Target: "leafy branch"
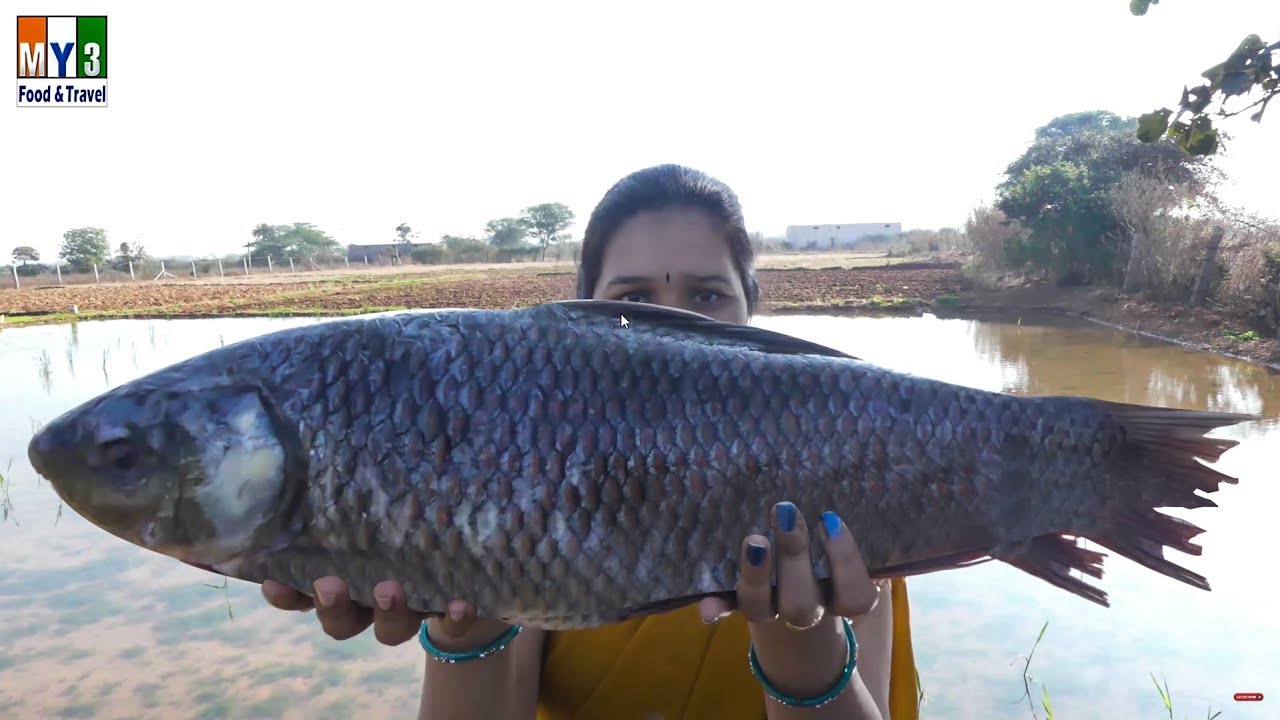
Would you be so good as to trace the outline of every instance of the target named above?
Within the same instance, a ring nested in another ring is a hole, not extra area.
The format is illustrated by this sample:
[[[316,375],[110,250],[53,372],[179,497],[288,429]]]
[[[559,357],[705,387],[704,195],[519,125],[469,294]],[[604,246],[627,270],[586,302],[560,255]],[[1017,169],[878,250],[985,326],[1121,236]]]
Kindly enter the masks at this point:
[[[1219,105],[1215,114],[1218,118],[1229,118],[1257,108],[1250,120],[1260,123],[1270,101],[1280,94],[1280,42],[1268,44],[1257,35],[1248,35],[1226,60],[1201,73],[1206,82],[1194,87],[1185,86],[1176,113],[1168,107],[1140,116],[1137,137],[1147,144],[1168,136],[1188,155],[1212,155],[1217,152],[1221,139],[1210,112],[1211,105]],[[1263,95],[1250,104],[1230,111],[1225,108],[1230,98],[1247,96],[1260,89]],[[1145,15],[1151,5],[1158,4],[1160,0],[1130,0],[1131,14],[1139,16]]]

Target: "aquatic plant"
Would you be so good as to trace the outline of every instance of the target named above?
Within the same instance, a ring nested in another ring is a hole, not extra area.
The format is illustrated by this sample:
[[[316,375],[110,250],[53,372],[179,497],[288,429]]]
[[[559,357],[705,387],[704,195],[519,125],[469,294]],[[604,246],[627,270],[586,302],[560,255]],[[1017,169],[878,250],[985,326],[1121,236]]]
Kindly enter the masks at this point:
[[[0,522],[7,522],[13,515],[13,506],[8,489],[9,483],[7,479],[12,466],[12,459],[10,459],[4,473],[0,473]],[[20,524],[14,519],[15,525]]]
[[[41,354],[35,358],[37,362],[40,378],[41,376],[42,385],[46,393],[51,392],[51,374],[52,362],[51,357],[47,349],[41,350]]]
[[[1020,658],[1025,660],[1022,676],[1024,687],[1024,695],[1013,702],[1018,703],[1025,699],[1034,719],[1039,720],[1032,694],[1031,684],[1039,684],[1041,688],[1041,697],[1040,704],[1046,715],[1046,720],[1054,720],[1055,716],[1047,688],[1043,683],[1036,680],[1029,672],[1030,665],[1036,649],[1044,637],[1048,626],[1047,620],[1042,627],[1028,655]],[[1163,687],[1155,678],[1154,672],[1150,674],[1171,720],[1176,720],[1171,696],[1166,682]],[[1222,715],[1222,711],[1213,712],[1211,706],[1206,713],[1206,720],[1215,720]]]

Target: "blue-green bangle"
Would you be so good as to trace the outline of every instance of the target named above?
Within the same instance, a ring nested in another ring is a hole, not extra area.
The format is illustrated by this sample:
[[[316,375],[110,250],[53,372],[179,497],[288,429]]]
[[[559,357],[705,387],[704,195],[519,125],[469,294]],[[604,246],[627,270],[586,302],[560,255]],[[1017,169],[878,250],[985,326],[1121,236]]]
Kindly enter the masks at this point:
[[[420,644],[429,656],[439,661],[452,664],[482,658],[502,650],[522,631],[522,626],[518,624],[514,625],[491,643],[479,649],[460,653],[453,653],[444,651],[436,647],[429,639],[427,622],[423,621],[419,633]]]
[[[799,699],[788,696],[775,689],[765,676],[760,666],[753,646],[749,650],[749,665],[752,673],[763,688],[767,695],[784,706],[803,708],[818,708],[830,702],[843,693],[849,684],[857,664],[858,647],[851,623],[847,618],[841,617],[844,627],[847,644],[847,659],[842,675],[833,687],[823,695],[810,699]]]

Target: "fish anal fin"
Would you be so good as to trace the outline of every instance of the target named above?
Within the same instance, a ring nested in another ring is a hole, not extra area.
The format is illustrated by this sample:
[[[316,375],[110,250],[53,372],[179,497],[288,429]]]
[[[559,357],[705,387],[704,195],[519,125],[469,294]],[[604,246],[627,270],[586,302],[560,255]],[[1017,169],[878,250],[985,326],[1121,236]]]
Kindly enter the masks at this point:
[[[1105,554],[1082,547],[1075,541],[1058,533],[1033,537],[1012,551],[997,554],[997,559],[1053,585],[1105,607],[1110,607],[1106,592],[1071,575],[1070,571],[1075,570],[1099,579],[1103,576],[1102,562]]]

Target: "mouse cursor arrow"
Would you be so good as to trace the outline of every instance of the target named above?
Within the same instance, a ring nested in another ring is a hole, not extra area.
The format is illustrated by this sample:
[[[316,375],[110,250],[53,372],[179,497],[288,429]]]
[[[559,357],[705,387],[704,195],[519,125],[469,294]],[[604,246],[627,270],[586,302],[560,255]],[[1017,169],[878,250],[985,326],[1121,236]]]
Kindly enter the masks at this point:
[[[622,328],[627,328],[630,323],[624,315],[620,315],[620,324]]]

